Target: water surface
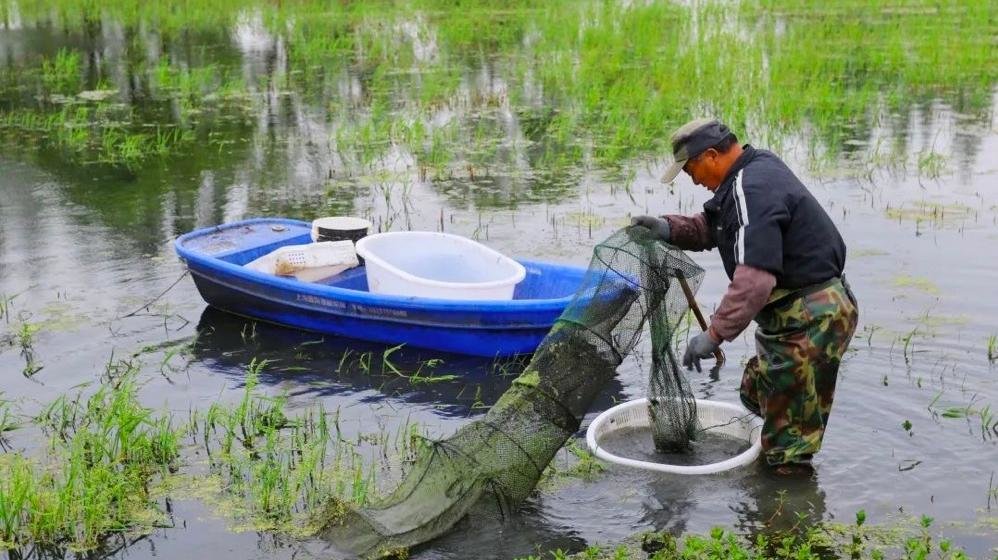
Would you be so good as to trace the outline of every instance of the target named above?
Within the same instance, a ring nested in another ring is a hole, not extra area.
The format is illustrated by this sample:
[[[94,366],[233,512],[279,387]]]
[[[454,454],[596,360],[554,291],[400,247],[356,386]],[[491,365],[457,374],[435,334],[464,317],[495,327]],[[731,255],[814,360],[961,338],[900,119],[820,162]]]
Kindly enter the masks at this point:
[[[25,323],[39,326],[29,356],[11,342],[0,347],[1,394],[29,415],[61,394],[96,380],[109,359],[136,356],[144,365],[144,402],[179,414],[239,398],[246,367],[254,358],[274,360],[261,379],[268,392],[288,392],[293,408],[319,403],[339,412],[346,430],[392,427],[413,419],[440,436],[475,418],[508,387],[512,374],[491,361],[404,348],[396,357],[403,364],[441,358],[440,372],[460,375],[447,383],[414,385],[402,378],[339,367],[345,349],[382,353],[385,347],[247,322],[206,307],[173,251],[172,240],[195,228],[256,216],[313,217],[347,213],[370,218],[378,230],[444,230],[473,238],[509,256],[585,265],[595,244],[640,213],[695,212],[710,194],[681,177],[672,187],[658,183],[666,162],[657,150],[603,154],[613,143],[600,133],[579,144],[556,138],[558,115],[569,115],[568,100],[553,95],[534,46],[547,31],[511,18],[509,36],[478,31],[481,44],[457,33],[432,11],[379,28],[370,20],[352,25],[359,36],[380,31],[401,55],[338,50],[320,67],[303,54],[317,35],[279,32],[253,10],[237,11],[229,22],[161,32],[112,14],[82,23],[15,10],[0,33],[5,83],[0,105],[6,116],[27,111],[56,115],[66,100],[134,133],[144,124],[187,131],[163,156],[129,159],[124,140],[74,149],[73,123],[41,132],[22,125],[0,127],[0,294],[11,301],[0,327],[4,337]],[[596,480],[571,479],[540,491],[505,525],[467,522],[416,553],[417,558],[512,557],[543,549],[612,542],[644,530],[703,531],[718,523],[752,533],[773,522],[778,507],[817,520],[848,521],[862,508],[872,522],[888,522],[903,514],[925,514],[976,557],[998,548],[992,478],[998,464],[998,434],[982,428],[979,411],[998,407],[998,367],[988,356],[988,339],[998,334],[998,304],[993,279],[998,277],[998,122],[995,118],[994,58],[974,71],[953,63],[951,81],[927,93],[902,83],[871,110],[828,121],[812,110],[792,114],[793,127],[730,107],[708,90],[689,93],[730,118],[743,141],[779,150],[829,212],[849,246],[847,274],[860,304],[860,326],[840,372],[834,407],[813,480],[780,480],[755,467],[707,477],[672,477],[611,466]],[[101,556],[128,558],[198,554],[228,558],[325,556],[325,542],[226,530],[226,521],[195,501],[176,501],[171,510],[175,525]],[[725,348],[729,360],[718,372],[688,374],[697,397],[736,403],[741,367],[754,352],[751,329]],[[647,358],[641,352],[624,363],[587,421],[616,402],[645,396]],[[789,13],[756,29],[776,46],[748,67],[775,71],[768,88],[782,88],[778,50],[811,20]],[[697,298],[707,312],[716,306],[728,283],[716,253],[693,254],[708,274]],[[80,54],[79,71],[66,83],[37,73],[62,50]],[[856,63],[855,83],[888,83],[888,75],[857,52],[840,57]],[[426,141],[402,142],[398,125],[415,105]],[[198,335],[192,356],[169,358],[156,347]],[[199,67],[228,79],[179,95]],[[32,432],[11,432],[14,449],[36,450]],[[78,93],[116,89],[107,101],[88,101]],[[152,79],[160,63],[172,86]],[[442,74],[447,85],[438,94],[428,88]],[[943,417],[949,409],[967,411],[969,418]],[[701,110],[686,109],[670,119],[681,120]]]

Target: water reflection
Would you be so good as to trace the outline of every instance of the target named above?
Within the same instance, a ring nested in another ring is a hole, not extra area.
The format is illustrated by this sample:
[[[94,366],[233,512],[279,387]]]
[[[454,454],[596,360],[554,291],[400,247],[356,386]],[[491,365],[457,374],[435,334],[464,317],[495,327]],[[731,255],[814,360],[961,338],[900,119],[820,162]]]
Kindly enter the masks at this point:
[[[197,325],[197,338],[193,348],[194,356],[208,371],[219,372],[241,380],[252,360],[268,360],[270,365],[260,374],[260,383],[292,387],[292,395],[325,397],[372,394],[408,405],[431,405],[437,415],[459,417],[481,414],[499,398],[526,363],[527,357],[491,360],[415,348],[399,348],[370,342],[301,331],[249,320],[206,306]]]
[[[96,127],[108,127],[85,146],[62,146],[44,138],[28,151],[44,154],[38,164],[57,173],[62,169],[92,191],[95,182],[118,185],[149,202],[196,188],[193,220],[181,200],[157,210],[176,214],[145,221],[175,221],[200,226],[259,213],[310,217],[328,212],[374,214],[389,211],[366,198],[373,176],[409,188],[455,208],[497,209],[577,198],[582,176],[593,165],[612,170],[621,162],[594,158],[601,151],[628,154],[629,120],[612,124],[617,111],[611,99],[589,109],[592,115],[578,114],[606,84],[589,84],[570,68],[547,67],[534,49],[549,38],[531,24],[534,13],[492,14],[503,22],[465,37],[461,13],[415,13],[384,24],[346,17],[331,28],[301,13],[301,19],[282,27],[274,14],[261,8],[220,13],[204,21],[170,18],[168,27],[159,32],[136,14],[114,16],[114,10],[85,16],[31,8],[27,20],[14,3],[6,13],[9,24],[0,37],[6,87],[0,86],[0,106],[13,110],[31,109],[49,115],[63,110],[61,104],[39,103],[35,91],[49,87],[53,70],[38,63],[63,51],[80,54],[77,71],[66,70],[75,85],[65,89],[73,110],[89,108],[99,115],[118,107],[128,118],[95,118]],[[933,154],[956,159],[959,169],[976,161],[984,133],[966,125],[986,123],[994,99],[988,87],[967,86],[967,90],[941,92],[942,97],[892,94],[871,117],[867,104],[849,98],[846,117],[814,123],[811,136],[800,138],[776,125],[745,132],[745,136],[767,136],[811,145],[809,154],[866,167],[872,164],[933,171]],[[791,17],[764,18],[723,24],[744,40],[758,42],[776,79],[800,78],[776,73],[798,67],[787,59],[803,46],[810,21]],[[102,171],[87,150],[120,148],[105,132],[122,129],[141,135],[145,126],[187,131],[187,139],[168,146],[165,156],[107,165],[127,171],[116,178]],[[101,200],[77,197],[118,228],[134,201],[105,210]],[[72,96],[96,88],[118,91],[112,100],[90,104]],[[578,127],[588,124],[618,128],[615,138],[590,137]],[[868,86],[859,76],[840,80],[845,94],[862,95]],[[578,23],[569,9],[561,16],[585,30],[595,22]],[[612,16],[628,22],[634,8],[623,8]],[[981,46],[971,37],[961,37],[970,53]],[[623,81],[617,88],[638,88],[647,84]],[[731,122],[749,122],[749,115],[729,115]],[[786,43],[785,50],[771,48],[774,38]],[[645,6],[650,15],[658,15],[659,7]],[[618,40],[608,28],[606,41]],[[474,48],[492,49],[488,57]],[[312,42],[327,36],[331,44]],[[625,72],[619,80],[635,79]]]
[[[154,344],[165,334],[156,318],[136,319],[109,332],[105,322],[148,301],[181,273],[168,241],[192,229],[260,214],[305,218],[356,213],[373,219],[379,229],[444,229],[484,240],[513,255],[579,263],[619,216],[698,207],[701,199],[657,184],[656,144],[641,136],[642,127],[665,130],[692,107],[710,107],[744,125],[746,140],[769,136],[828,181],[808,181],[850,239],[850,271],[868,301],[868,338],[853,348],[845,368],[819,480],[771,480],[762,471],[711,479],[651,482],[616,470],[603,481],[540,494],[520,514],[504,521],[468,522],[421,554],[462,557],[463,546],[484,557],[509,547],[511,555],[531,553],[533,544],[576,549],[650,527],[679,531],[709,529],[709,522],[739,527],[753,535],[792,529],[798,511],[815,520],[872,504],[891,510],[901,503],[946,518],[966,516],[968,507],[984,507],[994,441],[966,433],[968,423],[938,418],[949,407],[982,410],[996,400],[986,337],[998,331],[994,298],[986,298],[995,263],[980,257],[993,247],[996,201],[992,173],[996,154],[991,33],[978,33],[990,21],[972,2],[965,6],[967,27],[950,12],[812,18],[792,10],[732,23],[765,62],[699,57],[696,72],[731,77],[724,63],[752,70],[719,91],[704,79],[692,91],[686,82],[643,79],[672,75],[676,40],[688,42],[677,7],[665,2],[627,3],[640,21],[665,33],[646,45],[629,16],[608,5],[605,17],[560,20],[558,12],[503,10],[469,22],[467,15],[444,9],[384,21],[379,15],[310,18],[308,12],[274,26],[267,11],[217,11],[184,20],[183,13],[158,20],[156,25],[114,14],[111,4],[90,18],[8,2],[0,28],[0,296],[17,294],[16,311],[42,327],[35,344],[45,368],[37,377],[50,388],[92,382],[111,347],[119,354]],[[449,430],[486,410],[522,367],[402,348],[389,359],[405,374],[459,375],[459,380],[415,382],[381,367],[388,347],[319,336],[251,322],[204,308],[191,283],[185,280],[164,299],[189,318],[201,313],[187,393],[181,378],[166,395],[186,411],[190,394],[216,396],[211,379],[238,387],[254,357],[273,360],[261,377],[267,390],[288,390],[292,404],[322,401],[328,410],[350,408],[363,422],[379,407],[442,422]],[[109,131],[143,135],[151,143],[157,128],[184,132],[164,153],[127,164],[98,157],[128,145]],[[147,553],[140,543],[129,557],[227,551],[244,537],[198,527],[179,538],[204,548],[165,547]],[[645,394],[643,370],[627,363],[592,410]],[[736,400],[739,371],[698,381],[700,397]],[[913,47],[898,59],[876,47],[863,25],[882,26],[888,43]],[[33,383],[6,382],[4,398],[49,400]],[[62,51],[79,55],[76,70],[62,75],[46,70]],[[898,288],[897,277],[934,279],[938,294]],[[85,327],[55,325],[60,309],[96,322]],[[705,284],[705,302],[722,294],[724,279]],[[925,461],[913,472],[898,471],[899,456]],[[14,349],[1,357],[16,378],[21,364]],[[243,545],[243,556],[268,556],[267,545]],[[78,95],[96,89],[115,89],[103,102]],[[645,62],[668,60],[670,73],[648,71]],[[935,485],[947,490],[926,504],[923,487]],[[925,52],[948,57],[945,64],[919,63]],[[84,142],[74,145],[72,131],[90,131]],[[898,427],[908,418],[915,424],[915,437]],[[627,151],[636,137],[646,142],[640,152]],[[624,154],[634,159],[607,161],[601,154]],[[949,37],[946,45],[933,45],[933,34]],[[953,472],[974,484],[953,485]],[[742,113],[767,101],[752,119]],[[917,353],[901,350],[910,335]],[[708,27],[709,10],[693,23]]]
[[[737,517],[735,526],[740,534],[747,535],[751,542],[755,542],[758,536],[765,536],[770,542],[784,536],[799,536],[815,525],[829,519],[825,501],[825,493],[819,482],[820,472],[786,476],[777,475],[760,461],[749,468],[752,473],[743,478],[740,487],[745,496],[731,506]]]
[[[503,513],[494,502],[483,500],[447,534],[414,551],[414,558],[420,560],[477,558],[490,559],[520,558],[550,550],[577,551],[584,549],[587,543],[571,526],[547,523],[534,506],[529,503],[512,515],[507,512]],[[543,543],[543,549],[539,550],[539,543]]]
[[[221,373],[237,380],[244,379],[247,368],[253,360],[268,360],[270,365],[260,374],[260,383],[290,387],[292,396],[330,397],[371,394],[379,395],[375,400],[390,398],[400,404],[430,405],[436,415],[463,418],[482,414],[508,389],[511,382],[528,363],[530,356],[489,359],[410,347],[397,347],[366,341],[302,331],[247,319],[207,306],[201,314],[192,350],[195,360],[207,371]],[[612,380],[593,405],[594,411],[607,408],[625,396],[620,380]]]

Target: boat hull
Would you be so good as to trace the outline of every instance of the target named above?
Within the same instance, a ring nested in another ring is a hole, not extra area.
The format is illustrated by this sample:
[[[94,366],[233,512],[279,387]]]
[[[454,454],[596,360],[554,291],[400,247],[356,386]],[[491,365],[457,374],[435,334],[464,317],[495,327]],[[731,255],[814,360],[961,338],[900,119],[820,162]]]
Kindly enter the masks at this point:
[[[465,301],[372,294],[368,291],[364,267],[347,271],[322,283],[307,283],[287,278],[271,276],[247,269],[241,265],[284,244],[308,243],[310,224],[291,220],[261,219],[234,223],[192,232],[177,239],[177,254],[185,261],[204,300],[213,307],[246,317],[310,331],[389,344],[402,344],[448,352],[489,357],[501,357],[533,352],[571,300],[585,273],[585,269],[548,263],[520,261],[527,270],[527,277],[517,288],[512,301],[487,300]],[[281,228],[268,236],[267,230]]]

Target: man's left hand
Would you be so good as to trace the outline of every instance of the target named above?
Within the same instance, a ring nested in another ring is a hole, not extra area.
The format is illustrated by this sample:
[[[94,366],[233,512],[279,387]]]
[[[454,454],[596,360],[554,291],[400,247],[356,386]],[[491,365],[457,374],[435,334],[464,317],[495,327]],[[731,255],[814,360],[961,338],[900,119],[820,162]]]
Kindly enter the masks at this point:
[[[699,373],[701,370],[700,360],[712,357],[715,351],[719,348],[720,344],[714,341],[708,332],[702,332],[690,340],[683,358],[683,365],[689,370],[695,368]]]

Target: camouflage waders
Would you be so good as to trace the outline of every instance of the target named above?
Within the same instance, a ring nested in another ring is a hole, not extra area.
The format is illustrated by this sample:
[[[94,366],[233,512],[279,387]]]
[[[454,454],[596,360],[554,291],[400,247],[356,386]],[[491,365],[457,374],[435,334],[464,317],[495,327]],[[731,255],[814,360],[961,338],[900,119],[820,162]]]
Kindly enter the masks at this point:
[[[855,299],[844,280],[836,279],[779,297],[763,308],[756,318],[759,327],[756,332],[757,356],[751,358],[745,368],[740,393],[741,399],[747,408],[763,417],[762,445],[767,462],[771,465],[806,462],[819,450],[831,408],[839,365],[857,326],[858,308]]]

